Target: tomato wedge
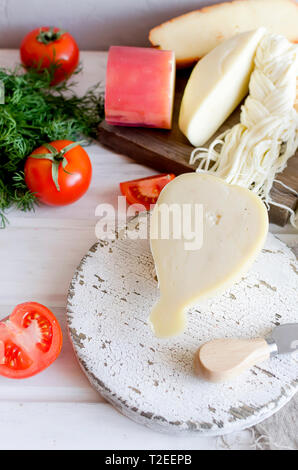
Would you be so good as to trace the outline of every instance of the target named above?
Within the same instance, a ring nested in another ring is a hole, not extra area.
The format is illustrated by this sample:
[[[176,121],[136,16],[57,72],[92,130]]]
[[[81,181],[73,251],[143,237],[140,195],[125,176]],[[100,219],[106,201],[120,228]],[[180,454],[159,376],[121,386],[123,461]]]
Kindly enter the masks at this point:
[[[10,378],[18,379],[30,377],[42,371],[55,361],[61,351],[62,343],[62,332],[59,323],[51,311],[43,305],[33,302],[28,302],[16,306],[8,320],[0,322],[0,375]]]
[[[175,178],[175,174],[162,174],[144,178],[120,183],[120,187],[121,193],[126,197],[128,204],[141,204],[147,209],[145,210],[150,210],[150,206],[156,203],[160,193],[165,186],[172,180]]]

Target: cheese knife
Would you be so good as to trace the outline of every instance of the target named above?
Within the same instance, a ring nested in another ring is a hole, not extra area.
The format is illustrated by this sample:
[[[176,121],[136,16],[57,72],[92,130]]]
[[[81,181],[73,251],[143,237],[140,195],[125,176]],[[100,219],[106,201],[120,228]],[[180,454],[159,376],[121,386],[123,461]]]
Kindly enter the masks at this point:
[[[196,373],[207,380],[215,382],[223,382],[232,379],[251,367],[280,354],[289,354],[298,349],[298,323],[278,325],[267,338],[243,339],[238,339],[234,338],[228,339],[216,339],[203,344],[197,351],[194,358],[194,365]]]

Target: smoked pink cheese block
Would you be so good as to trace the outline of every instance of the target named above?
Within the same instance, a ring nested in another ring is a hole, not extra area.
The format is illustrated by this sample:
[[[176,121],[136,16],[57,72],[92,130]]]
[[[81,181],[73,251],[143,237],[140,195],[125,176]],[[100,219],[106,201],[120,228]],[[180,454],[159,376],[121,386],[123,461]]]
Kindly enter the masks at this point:
[[[171,129],[173,107],[175,78],[175,54],[171,51],[162,51],[149,48],[145,48],[118,46],[112,46],[109,50],[106,79],[105,106],[105,118],[107,123],[113,125],[143,127],[151,127],[167,129]]]

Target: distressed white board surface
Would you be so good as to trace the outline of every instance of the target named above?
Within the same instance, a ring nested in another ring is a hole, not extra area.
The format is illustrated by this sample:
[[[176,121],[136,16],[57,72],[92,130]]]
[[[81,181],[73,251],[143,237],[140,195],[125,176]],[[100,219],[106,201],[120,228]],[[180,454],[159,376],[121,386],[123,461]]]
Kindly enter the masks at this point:
[[[158,295],[157,283],[154,277],[154,267],[148,240],[117,239],[108,241],[99,241],[82,260],[75,274],[69,290],[68,307],[68,324],[71,337],[79,362],[93,386],[122,413],[135,421],[164,432],[196,432],[206,436],[223,434],[243,429],[261,421],[280,409],[298,390],[298,356],[294,354],[274,358],[254,368],[227,384],[211,384],[195,376],[193,372],[193,355],[202,342],[221,337],[238,337],[247,338],[268,335],[276,325],[298,321],[298,264],[292,251],[270,233],[265,247],[246,276],[227,292],[190,310],[188,314],[188,327],[182,335],[167,340],[155,338],[147,322],[150,309]]]

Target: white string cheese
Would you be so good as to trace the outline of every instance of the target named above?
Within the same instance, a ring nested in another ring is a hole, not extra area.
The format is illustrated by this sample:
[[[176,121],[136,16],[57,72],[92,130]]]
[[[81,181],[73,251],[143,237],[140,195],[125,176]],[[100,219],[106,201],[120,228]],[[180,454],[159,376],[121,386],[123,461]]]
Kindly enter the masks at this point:
[[[241,109],[240,122],[217,137],[208,148],[199,147],[193,150],[190,159],[190,163],[200,162],[196,171],[211,173],[223,179],[227,182],[248,188],[259,195],[266,204],[270,203],[282,207],[286,207],[271,200],[270,193],[276,174],[283,171],[287,164],[288,159],[295,154],[298,146],[298,115],[295,108],[296,98],[296,81],[298,73],[298,47],[282,36],[274,34],[266,34],[260,42],[257,48],[253,71],[250,78],[249,89],[249,94]],[[294,224],[295,214],[289,207],[285,208],[291,212],[291,220]]]

